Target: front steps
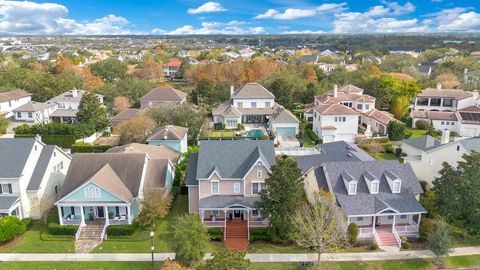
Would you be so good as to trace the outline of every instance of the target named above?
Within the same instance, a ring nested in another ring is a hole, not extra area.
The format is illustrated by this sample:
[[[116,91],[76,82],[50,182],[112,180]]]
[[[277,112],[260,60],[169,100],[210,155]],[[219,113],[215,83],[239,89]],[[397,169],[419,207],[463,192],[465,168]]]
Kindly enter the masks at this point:
[[[76,253],[88,253],[92,251],[102,240],[101,235],[104,225],[105,224],[101,224],[98,223],[94,224],[87,224],[81,228],[80,234],[75,244],[75,249]]]
[[[395,238],[395,237],[392,231],[383,229],[384,230],[376,230],[379,237],[380,242],[378,244],[381,249],[387,251],[399,251],[399,245]]]
[[[249,243],[248,238],[248,227],[246,221],[236,220],[232,221],[227,221],[226,232],[226,238],[224,241],[225,247],[236,249],[242,251],[247,251]]]

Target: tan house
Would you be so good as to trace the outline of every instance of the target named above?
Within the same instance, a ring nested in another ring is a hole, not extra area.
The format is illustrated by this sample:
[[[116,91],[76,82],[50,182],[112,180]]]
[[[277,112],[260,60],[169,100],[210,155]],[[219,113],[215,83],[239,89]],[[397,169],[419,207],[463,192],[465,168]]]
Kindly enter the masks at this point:
[[[203,224],[208,227],[221,227],[224,233],[224,240],[228,237],[229,226],[242,224],[244,238],[249,239],[249,227],[265,227],[269,224],[260,214],[255,205],[260,199],[259,193],[265,186],[265,180],[270,172],[270,168],[275,162],[274,141],[266,140],[201,140],[199,144],[199,154],[190,154],[186,183],[188,187],[189,201],[189,212],[199,214]]]
[[[179,90],[169,86],[158,87],[153,89],[148,93],[140,99],[140,103],[142,111],[144,109],[161,105],[179,106],[185,103],[187,98],[187,94]]]

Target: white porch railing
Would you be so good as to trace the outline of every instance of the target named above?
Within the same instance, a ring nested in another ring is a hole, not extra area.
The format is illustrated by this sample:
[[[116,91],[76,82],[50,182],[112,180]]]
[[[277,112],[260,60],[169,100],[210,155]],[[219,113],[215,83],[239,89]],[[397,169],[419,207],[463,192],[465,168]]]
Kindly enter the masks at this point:
[[[320,154],[320,153],[317,149],[313,148],[297,147],[278,147],[280,148],[276,148],[275,151],[276,155],[281,155],[296,156],[300,156],[311,155]]]
[[[203,222],[204,226],[209,227],[224,227],[225,223],[225,221],[224,220],[208,221],[204,220]]]
[[[82,224],[80,224],[75,235],[75,241],[77,241],[81,233],[82,227],[83,227]]]
[[[376,243],[379,245],[381,245],[381,242],[378,234],[375,229],[376,228],[372,228],[372,232]]]
[[[81,224],[81,219],[80,217],[76,218],[72,218],[64,217],[62,219],[63,225],[77,225]]]
[[[252,227],[268,227],[269,225],[269,221],[267,220],[250,220],[249,222],[249,226]]]
[[[417,235],[418,233],[417,227],[418,226],[409,224],[411,225],[406,224],[408,225],[396,225],[395,228],[399,235],[407,235],[405,236],[412,235]]]
[[[369,227],[360,227],[359,229],[358,238],[371,238],[373,233],[373,229],[370,225]]]
[[[100,239],[103,240],[107,239],[106,230],[108,226],[107,223],[105,223],[102,230]]]
[[[393,233],[397,243],[400,249],[401,247],[401,240],[395,226],[392,226],[392,233]]]

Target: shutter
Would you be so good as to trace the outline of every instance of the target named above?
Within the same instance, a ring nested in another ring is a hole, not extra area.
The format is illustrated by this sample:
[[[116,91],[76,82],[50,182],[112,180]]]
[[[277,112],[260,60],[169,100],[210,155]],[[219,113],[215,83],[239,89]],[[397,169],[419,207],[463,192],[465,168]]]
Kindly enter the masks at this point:
[[[116,213],[116,216],[120,216],[119,209],[118,205],[115,209]]]
[[[12,184],[8,184],[8,193],[10,194],[14,193],[12,191]]]
[[[72,206],[71,209],[71,214],[75,215],[75,207]]]

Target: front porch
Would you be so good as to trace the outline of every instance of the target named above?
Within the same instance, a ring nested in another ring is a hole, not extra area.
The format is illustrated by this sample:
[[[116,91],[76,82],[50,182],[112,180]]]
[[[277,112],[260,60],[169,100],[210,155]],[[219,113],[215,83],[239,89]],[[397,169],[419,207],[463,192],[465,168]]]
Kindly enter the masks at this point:
[[[78,225],[85,226],[86,224],[93,223],[96,221],[101,221],[108,226],[109,225],[120,225],[131,224],[134,217],[133,216],[129,205],[80,205],[66,206],[58,205],[59,225]]]

